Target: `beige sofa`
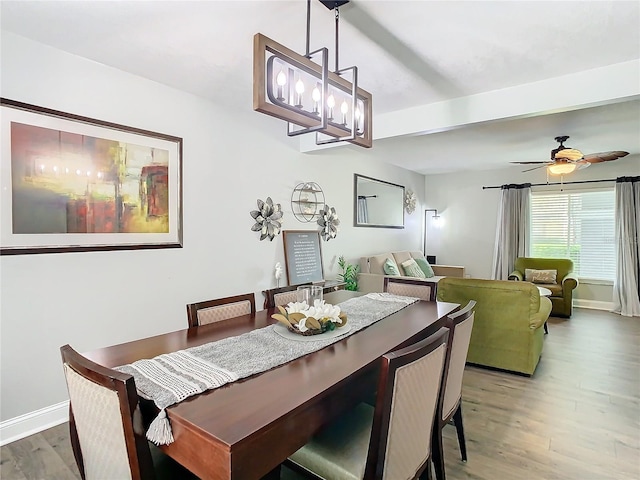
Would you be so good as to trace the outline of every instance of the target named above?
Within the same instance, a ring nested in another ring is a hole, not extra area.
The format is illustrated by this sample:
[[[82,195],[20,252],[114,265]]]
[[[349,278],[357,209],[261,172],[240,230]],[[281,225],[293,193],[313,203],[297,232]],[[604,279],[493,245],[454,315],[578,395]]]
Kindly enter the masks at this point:
[[[362,257],[360,259],[360,272],[358,276],[358,290],[365,293],[378,292],[383,292],[384,278],[389,276],[384,273],[383,266],[387,259],[391,259],[398,267],[398,271],[402,272],[401,263],[412,258],[425,258],[421,252],[400,251],[402,252],[390,252],[377,255]],[[448,277],[464,277],[464,266],[431,265],[433,269],[435,276],[424,280],[432,282],[438,282],[441,278]],[[412,277],[402,277],[405,278],[416,278]]]

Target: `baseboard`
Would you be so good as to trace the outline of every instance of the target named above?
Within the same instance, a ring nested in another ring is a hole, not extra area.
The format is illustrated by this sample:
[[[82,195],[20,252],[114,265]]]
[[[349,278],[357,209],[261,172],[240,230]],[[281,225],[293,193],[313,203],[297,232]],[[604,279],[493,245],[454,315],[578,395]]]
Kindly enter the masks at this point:
[[[579,299],[573,298],[573,306],[579,308],[593,309],[597,310],[612,311],[614,307],[613,302],[609,302],[589,300]]]
[[[68,400],[1,422],[0,423],[0,446],[4,445],[68,421],[69,402]]]

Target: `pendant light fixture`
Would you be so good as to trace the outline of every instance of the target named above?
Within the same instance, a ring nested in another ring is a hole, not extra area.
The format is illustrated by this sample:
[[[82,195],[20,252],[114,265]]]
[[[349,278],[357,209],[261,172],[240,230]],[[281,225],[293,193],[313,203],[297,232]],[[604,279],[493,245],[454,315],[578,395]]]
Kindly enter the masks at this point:
[[[324,47],[310,52],[310,0],[307,1],[306,53],[301,55],[259,33],[254,36],[254,79],[253,106],[255,110],[286,121],[288,136],[294,136],[315,132],[317,145],[345,141],[368,148],[372,146],[372,94],[358,87],[358,71],[356,66],[339,69],[339,7],[349,1],[320,1],[335,12],[335,69],[332,73],[328,68],[328,49]]]

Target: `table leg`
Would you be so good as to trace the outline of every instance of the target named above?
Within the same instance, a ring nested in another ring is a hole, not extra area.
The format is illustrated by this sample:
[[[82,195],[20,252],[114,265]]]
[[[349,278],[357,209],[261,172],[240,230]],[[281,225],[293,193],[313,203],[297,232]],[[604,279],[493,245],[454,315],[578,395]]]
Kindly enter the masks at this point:
[[[278,465],[278,466],[264,476],[263,476],[261,480],[280,480],[281,472],[281,465]]]

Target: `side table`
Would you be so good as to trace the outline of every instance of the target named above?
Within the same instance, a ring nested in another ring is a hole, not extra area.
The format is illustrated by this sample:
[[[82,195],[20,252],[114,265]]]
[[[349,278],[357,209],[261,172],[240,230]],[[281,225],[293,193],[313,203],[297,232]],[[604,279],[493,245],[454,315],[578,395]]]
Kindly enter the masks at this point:
[[[551,290],[548,289],[544,287],[538,286],[537,287],[540,293],[540,296],[544,296],[548,297],[552,294]],[[548,334],[548,330],[547,321],[545,320],[544,326],[544,330],[545,334]]]

